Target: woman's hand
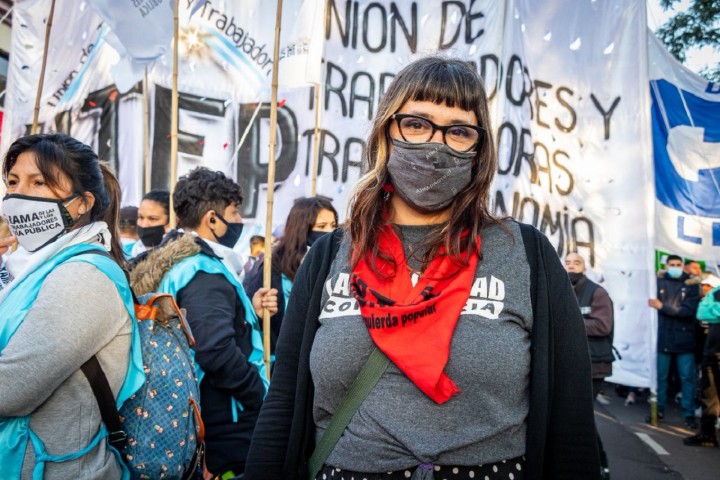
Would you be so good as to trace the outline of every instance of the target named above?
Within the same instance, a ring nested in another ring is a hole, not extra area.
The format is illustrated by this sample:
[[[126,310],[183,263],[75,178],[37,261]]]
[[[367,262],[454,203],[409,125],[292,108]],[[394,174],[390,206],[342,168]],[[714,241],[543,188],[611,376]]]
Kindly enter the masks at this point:
[[[263,318],[263,310],[267,309],[272,317],[278,310],[278,303],[277,298],[278,290],[273,288],[269,289],[265,288],[260,288],[254,295],[252,299],[252,303],[256,313],[259,318]]]
[[[0,255],[4,255],[17,240],[15,236],[11,236],[3,239],[0,239]]]

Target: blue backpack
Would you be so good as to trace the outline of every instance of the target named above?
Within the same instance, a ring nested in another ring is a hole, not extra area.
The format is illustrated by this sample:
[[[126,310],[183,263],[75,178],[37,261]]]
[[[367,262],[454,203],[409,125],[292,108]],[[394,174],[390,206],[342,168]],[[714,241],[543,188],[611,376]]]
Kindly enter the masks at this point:
[[[199,410],[199,389],[191,350],[194,341],[183,314],[171,294],[149,294],[135,299],[135,312],[139,329],[146,383],[118,409],[106,377],[96,358],[92,357],[82,368],[98,401],[102,418],[109,432],[109,443],[119,452],[133,479],[187,479],[196,478],[202,467],[204,429]]]

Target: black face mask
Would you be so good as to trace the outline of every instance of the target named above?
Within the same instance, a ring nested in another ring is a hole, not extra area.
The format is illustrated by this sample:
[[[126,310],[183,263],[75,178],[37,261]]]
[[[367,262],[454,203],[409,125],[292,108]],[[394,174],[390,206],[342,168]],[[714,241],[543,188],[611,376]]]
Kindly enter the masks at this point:
[[[310,247],[319,239],[325,235],[330,232],[312,230],[308,233],[307,240],[307,245]]]
[[[217,242],[222,245],[232,249],[235,245],[240,237],[242,233],[244,224],[241,222],[227,222],[220,214],[216,212],[216,216],[226,225],[227,229],[224,235],[218,237],[213,230],[212,232]]]
[[[153,248],[159,245],[162,241],[165,234],[165,226],[161,225],[156,226],[143,228],[138,226],[137,231],[139,237],[143,244],[147,248]]]
[[[568,275],[570,280],[573,285],[577,284],[584,276],[584,274],[582,273],[572,272],[568,272]]]

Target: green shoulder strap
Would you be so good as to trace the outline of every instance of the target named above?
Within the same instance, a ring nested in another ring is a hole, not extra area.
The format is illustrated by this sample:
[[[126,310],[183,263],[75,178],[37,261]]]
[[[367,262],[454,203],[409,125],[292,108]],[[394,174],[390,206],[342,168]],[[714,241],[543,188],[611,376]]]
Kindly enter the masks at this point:
[[[365,364],[341,401],[329,424],[308,461],[309,480],[314,480],[361,404],[376,384],[386,369],[390,361],[377,347],[372,352]]]

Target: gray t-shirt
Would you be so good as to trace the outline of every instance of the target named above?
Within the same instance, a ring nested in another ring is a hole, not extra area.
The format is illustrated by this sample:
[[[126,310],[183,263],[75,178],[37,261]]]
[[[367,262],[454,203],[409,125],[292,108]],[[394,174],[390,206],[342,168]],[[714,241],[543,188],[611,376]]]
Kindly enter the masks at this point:
[[[430,462],[441,465],[479,465],[516,457],[525,453],[526,419],[529,407],[530,335],[532,328],[532,311],[530,295],[530,273],[518,225],[508,223],[511,234],[497,224],[482,231],[482,258],[478,264],[471,292],[454,331],[450,356],[445,372],[462,391],[440,406],[424,394],[392,363],[360,407],[327,460],[326,464],[353,471],[378,472],[399,470]],[[374,348],[356,301],[349,292],[349,241],[343,240],[325,285],[319,327],[311,350],[310,364],[315,390],[313,413],[319,439],[344,395]],[[427,233],[427,227],[401,226],[403,242],[412,242]]]

